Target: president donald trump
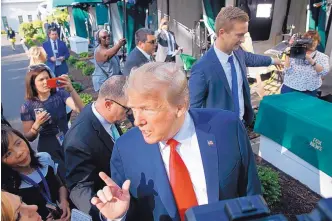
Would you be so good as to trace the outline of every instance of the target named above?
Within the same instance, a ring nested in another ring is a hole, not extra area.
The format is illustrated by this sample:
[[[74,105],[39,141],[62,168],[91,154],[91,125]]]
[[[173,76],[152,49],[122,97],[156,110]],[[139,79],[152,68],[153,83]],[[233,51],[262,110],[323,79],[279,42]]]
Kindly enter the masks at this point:
[[[190,109],[187,81],[185,74],[173,63],[160,63],[155,62],[146,64],[130,73],[125,91],[128,97],[128,105],[133,111],[136,127],[118,139],[114,147],[111,160],[111,179],[103,173],[99,173],[106,185],[91,201],[100,211],[106,220],[123,220],[132,221],[136,220],[153,221],[170,220],[177,221],[184,220],[184,214],[187,209],[194,206],[212,203],[222,200],[261,193],[261,187],[258,177],[254,157],[246,131],[242,123],[234,112],[217,109]]]

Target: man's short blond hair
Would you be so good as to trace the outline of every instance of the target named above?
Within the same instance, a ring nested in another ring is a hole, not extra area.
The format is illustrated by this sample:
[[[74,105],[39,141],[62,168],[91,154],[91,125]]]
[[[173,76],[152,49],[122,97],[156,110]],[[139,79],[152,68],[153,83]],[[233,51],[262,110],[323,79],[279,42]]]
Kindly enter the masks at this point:
[[[223,7],[219,13],[218,14],[215,20],[215,31],[218,37],[219,33],[219,30],[222,29],[226,30],[224,31],[229,31],[233,25],[233,21],[247,22],[249,21],[249,17],[247,13],[240,9],[241,8],[230,6],[226,6],[228,7]]]

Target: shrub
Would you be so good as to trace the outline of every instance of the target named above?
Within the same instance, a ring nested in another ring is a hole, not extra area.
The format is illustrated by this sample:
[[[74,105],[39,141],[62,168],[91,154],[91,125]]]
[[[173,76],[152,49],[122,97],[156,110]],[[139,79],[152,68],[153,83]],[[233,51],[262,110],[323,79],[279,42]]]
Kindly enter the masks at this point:
[[[73,76],[72,75],[68,75],[69,79],[70,77],[71,82],[74,82]]]
[[[32,24],[33,28],[38,29],[43,27],[43,22],[40,20],[36,20],[32,22]]]
[[[8,33],[4,30],[1,30],[1,34],[6,34]]]
[[[86,105],[92,102],[93,100],[92,96],[89,94],[85,93],[81,93],[80,95],[79,93],[80,98],[81,98],[83,103],[85,104],[83,105]]]
[[[36,46],[36,44],[32,38],[28,37],[25,39],[25,41],[27,46],[32,47],[32,46]]]
[[[83,89],[83,87],[81,83],[77,82],[72,82],[73,87],[76,91],[78,93],[82,91]]]
[[[95,68],[93,68],[95,67],[91,65],[87,65],[87,66],[83,68],[82,73],[84,76],[89,76],[93,73]]]
[[[82,70],[83,68],[87,66],[86,62],[84,61],[77,61],[75,64],[75,68],[78,69]]]
[[[88,52],[83,52],[79,54],[79,57],[82,58],[86,58],[90,55],[89,54]]]
[[[19,27],[19,31],[20,35],[26,38],[29,37],[29,38],[33,38],[34,34],[38,33],[37,32],[37,29],[34,28],[32,22],[24,22],[22,23],[21,23]]]
[[[46,35],[42,34],[36,34],[32,37],[40,44],[41,44],[46,41]]]
[[[70,57],[69,55],[68,62],[70,65],[75,65],[78,60],[78,59],[71,55]]]
[[[269,206],[271,206],[275,204],[276,203],[280,202],[281,193],[281,189],[279,181],[279,176],[278,172],[273,171],[270,167],[262,166],[257,166],[259,178],[261,182],[262,186],[262,188],[263,196]]]

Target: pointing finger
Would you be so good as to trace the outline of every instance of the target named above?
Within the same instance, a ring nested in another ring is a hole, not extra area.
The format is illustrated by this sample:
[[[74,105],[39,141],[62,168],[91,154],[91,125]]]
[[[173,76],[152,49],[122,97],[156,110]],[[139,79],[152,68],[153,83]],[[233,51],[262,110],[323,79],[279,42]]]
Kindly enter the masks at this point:
[[[100,178],[104,181],[106,185],[111,187],[112,186],[119,187],[108,175],[103,172],[100,172],[99,174]]]

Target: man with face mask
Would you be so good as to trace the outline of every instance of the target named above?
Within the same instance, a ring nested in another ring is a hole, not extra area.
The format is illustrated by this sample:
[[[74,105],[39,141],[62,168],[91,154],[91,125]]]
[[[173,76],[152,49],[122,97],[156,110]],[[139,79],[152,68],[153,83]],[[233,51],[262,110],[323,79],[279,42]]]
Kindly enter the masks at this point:
[[[244,127],[235,113],[218,109],[201,109],[189,108],[188,82],[185,74],[174,63],[150,62],[132,71],[127,81],[125,92],[128,98],[127,106],[131,108],[134,115],[136,128],[130,130],[116,141],[111,160],[111,178],[104,173],[99,174],[107,186],[97,192],[98,197],[94,197],[91,202],[97,207],[104,216],[110,220],[118,219],[129,221],[143,220],[148,221],[158,221],[163,220],[184,221],[184,214],[187,209],[194,206],[217,202],[221,200],[262,193],[254,158],[248,137]]]
[[[124,75],[128,76],[133,67],[139,67],[143,64],[149,62],[154,61],[153,54],[155,52],[156,44],[156,38],[154,35],[154,31],[151,30],[146,28],[142,28],[138,30],[137,30],[135,34],[135,38],[136,46],[130,53],[127,58],[124,68],[123,73]]]
[[[122,135],[121,130],[118,126],[117,122],[124,120],[129,110],[126,106],[126,99],[123,92],[123,87],[127,79],[123,76],[113,76],[104,82],[99,91],[98,99],[90,105],[87,105],[75,120],[67,134],[63,144],[65,151],[66,181],[67,185],[70,190],[70,197],[75,205],[82,211],[91,215],[94,220],[99,220],[99,214],[95,208],[91,207],[90,200],[103,185],[103,181],[98,176],[98,171],[103,171],[110,176],[110,164],[109,160],[112,154],[114,142]]]
[[[96,37],[99,45],[95,48],[94,57],[95,69],[92,75],[92,80],[95,92],[98,92],[102,84],[110,77],[116,75],[122,75],[120,67],[120,61],[117,55],[118,52],[121,48],[127,42],[124,38],[119,40],[119,42],[110,48],[112,36],[107,30],[102,29],[96,33]]]
[[[253,120],[253,110],[251,105],[250,90],[246,75],[246,67],[251,67],[268,66],[273,64],[278,65],[281,63],[279,59],[273,59],[269,57],[246,52],[239,47],[245,41],[245,35],[248,31],[248,23],[249,19],[248,14],[236,7],[229,6],[221,9],[215,20],[215,27],[217,38],[214,45],[192,68],[189,82],[190,102],[190,107],[201,108],[217,108],[236,112],[240,119],[246,123],[251,124]]]

